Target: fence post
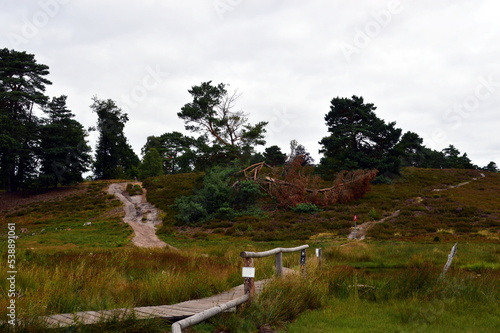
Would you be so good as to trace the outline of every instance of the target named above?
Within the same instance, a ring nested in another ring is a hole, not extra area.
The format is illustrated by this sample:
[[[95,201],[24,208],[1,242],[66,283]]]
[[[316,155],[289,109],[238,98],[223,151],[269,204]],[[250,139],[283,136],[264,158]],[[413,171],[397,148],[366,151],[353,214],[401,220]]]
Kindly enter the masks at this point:
[[[281,272],[283,271],[282,266],[282,252],[279,252],[275,254],[275,268],[276,276],[281,277],[283,273]]]
[[[249,302],[251,302],[253,298],[255,290],[254,279],[254,277],[244,277],[244,290],[245,294],[249,294]],[[245,258],[244,261],[244,267],[254,267],[253,258]]]
[[[305,275],[306,271],[305,267],[306,263],[306,251],[304,248],[302,251],[301,249],[300,264],[300,269],[303,275]]]
[[[444,267],[443,266],[443,270],[439,277],[440,279],[444,278],[445,275],[451,265],[452,262],[456,254],[457,248],[458,243],[455,243],[451,250],[450,254],[448,255],[448,259]]]
[[[322,263],[322,249],[320,248],[316,248],[316,254],[318,262],[318,268],[321,269]]]

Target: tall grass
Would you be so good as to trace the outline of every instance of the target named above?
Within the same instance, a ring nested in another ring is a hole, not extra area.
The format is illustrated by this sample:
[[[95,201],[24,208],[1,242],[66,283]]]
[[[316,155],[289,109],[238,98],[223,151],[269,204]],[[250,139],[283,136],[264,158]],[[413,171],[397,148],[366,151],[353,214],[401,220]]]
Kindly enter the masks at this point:
[[[278,279],[267,285],[263,292],[250,306],[244,307],[235,313],[214,317],[210,322],[193,328],[193,332],[256,332],[260,329],[282,329],[287,332],[384,332],[388,331],[401,332],[451,332],[459,330],[474,332],[494,332],[494,327],[498,327],[500,311],[498,304],[500,300],[500,270],[483,267],[479,270],[473,270],[454,264],[443,280],[439,278],[450,246],[430,244],[375,244],[353,243],[342,247],[326,248],[321,268],[315,260],[308,259],[306,276],[298,274]],[[499,259],[491,257],[496,253],[493,244],[460,245],[458,254],[464,264],[478,261],[495,262]],[[297,266],[291,261],[289,266]]]
[[[163,250],[120,249],[122,250],[101,250],[96,252],[68,251],[55,253],[27,250],[19,250],[17,259],[18,263],[16,311],[18,318],[31,318],[44,315],[82,311],[110,309],[151,305],[165,305],[212,295],[226,290],[241,282],[241,278],[235,280],[238,265],[226,258],[207,257],[195,255],[189,256]],[[0,316],[6,319],[7,295],[7,282],[4,278],[0,283]],[[1,270],[7,271],[5,255],[2,255]]]

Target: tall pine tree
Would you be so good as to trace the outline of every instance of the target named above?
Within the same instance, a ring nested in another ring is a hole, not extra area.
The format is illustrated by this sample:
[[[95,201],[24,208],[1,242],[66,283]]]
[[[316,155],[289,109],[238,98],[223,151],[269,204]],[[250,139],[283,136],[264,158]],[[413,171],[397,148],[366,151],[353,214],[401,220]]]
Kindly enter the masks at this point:
[[[326,177],[342,170],[369,169],[378,169],[381,174],[398,174],[400,165],[399,153],[395,148],[401,135],[401,129],[395,128],[395,122],[386,123],[375,115],[376,106],[369,103],[365,104],[362,97],[352,96],[351,99],[338,97],[331,100],[330,112],[326,114],[325,119],[330,135],[324,138],[319,142],[324,146],[321,151],[324,155],[320,162],[320,168]]]
[[[33,112],[34,106],[43,106],[48,100],[44,93],[46,85],[51,85],[50,81],[44,77],[49,74],[48,66],[36,62],[34,55],[16,51],[5,49],[0,49],[0,184],[8,191],[13,191],[30,186],[37,175],[37,162],[35,152],[39,142],[38,131],[40,122]]]
[[[99,139],[96,147],[94,167],[94,174],[96,179],[108,179],[129,178],[137,176],[137,168],[139,164],[139,159],[128,143],[123,131],[125,124],[128,120],[128,116],[117,106],[113,100],[100,100],[94,96],[91,108],[98,116],[97,129],[99,133]]]
[[[86,140],[87,133],[79,122],[73,119],[74,115],[66,106],[66,96],[60,96],[52,99],[43,110],[49,117],[41,128],[40,133],[40,177],[41,185],[46,186],[57,186],[59,183],[65,185],[82,181],[82,173],[88,171],[91,162],[90,149]]]

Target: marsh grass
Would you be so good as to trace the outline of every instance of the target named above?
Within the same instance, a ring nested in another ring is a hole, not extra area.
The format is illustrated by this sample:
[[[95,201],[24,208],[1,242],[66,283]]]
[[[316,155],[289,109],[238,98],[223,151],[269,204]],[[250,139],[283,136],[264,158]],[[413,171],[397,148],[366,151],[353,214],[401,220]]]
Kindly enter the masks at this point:
[[[262,327],[278,329],[288,332],[384,332],[389,331],[420,332],[426,331],[439,332],[463,331],[468,332],[494,332],[499,323],[500,271],[483,264],[468,268],[473,262],[495,264],[498,260],[496,244],[460,244],[456,259],[460,258],[459,264],[454,264],[443,280],[439,278],[443,266],[452,244],[368,243],[353,242],[341,247],[337,246],[325,249],[321,268],[310,254],[305,278],[299,274],[276,280],[269,284],[252,305],[244,307],[237,312],[216,317],[204,324],[193,328],[192,332],[256,332]],[[297,269],[296,258],[292,258],[284,265]]]
[[[353,271],[346,270],[343,275],[337,275],[330,284],[330,293],[337,297],[329,297],[326,306],[318,311],[307,312],[300,315],[297,321],[286,325],[285,332],[388,332],[496,332],[500,321],[498,303],[500,296],[497,286],[500,280],[499,272],[491,270],[479,276],[464,270],[456,270],[444,280],[438,280],[439,269],[429,264],[418,269],[408,268],[392,272],[383,272]],[[329,276],[333,273],[323,273]]]
[[[404,268],[379,270],[357,269],[351,266],[336,266],[328,265],[320,270],[314,270],[310,266],[305,279],[299,275],[277,280],[270,284],[253,304],[234,314],[228,314],[211,320],[212,324],[194,332],[224,331],[229,332],[256,332],[262,327],[281,329],[285,332],[388,332],[421,332],[425,331],[440,332],[494,332],[500,322],[498,303],[500,299],[500,292],[497,287],[500,280],[500,272],[493,270],[485,270],[479,275],[468,270],[456,269],[444,279],[438,279],[442,268],[430,263],[417,265],[411,264]]]
[[[242,280],[230,283],[231,277],[237,272],[237,265],[226,258],[205,257],[196,255],[188,256],[174,252],[151,250],[129,249],[131,250],[102,250],[94,252],[87,252],[74,250],[54,253],[38,251],[19,250],[17,269],[19,273],[16,284],[19,295],[16,300],[18,318],[30,318],[35,316],[82,311],[122,308],[151,305],[164,305],[209,296],[230,289],[235,283],[239,284]],[[7,280],[0,282],[0,291],[3,296],[0,301],[0,315],[5,318],[7,302]],[[7,271],[5,255],[2,255],[2,264],[0,269]]]

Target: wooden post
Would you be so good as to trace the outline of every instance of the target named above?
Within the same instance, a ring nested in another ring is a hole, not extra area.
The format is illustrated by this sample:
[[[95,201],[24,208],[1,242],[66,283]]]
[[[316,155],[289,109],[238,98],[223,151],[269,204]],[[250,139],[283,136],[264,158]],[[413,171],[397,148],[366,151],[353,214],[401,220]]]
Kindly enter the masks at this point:
[[[321,270],[322,262],[322,250],[321,248],[317,248],[316,250],[316,254],[318,262],[318,268],[320,268]]]
[[[279,252],[275,254],[275,270],[276,276],[281,277],[283,273],[282,264],[282,252]]]
[[[305,275],[306,271],[305,269],[306,261],[306,251],[304,248],[302,251],[301,249],[300,264],[300,269],[303,275]]]
[[[244,290],[245,294],[249,294],[249,302],[251,302],[253,298],[255,290],[254,279],[254,277],[244,277]],[[244,267],[254,267],[253,258],[245,258],[244,261]]]
[[[444,267],[443,266],[443,270],[439,277],[440,279],[444,278],[445,275],[451,265],[452,262],[456,253],[458,243],[455,243],[451,250],[449,256],[448,254],[448,259]]]

